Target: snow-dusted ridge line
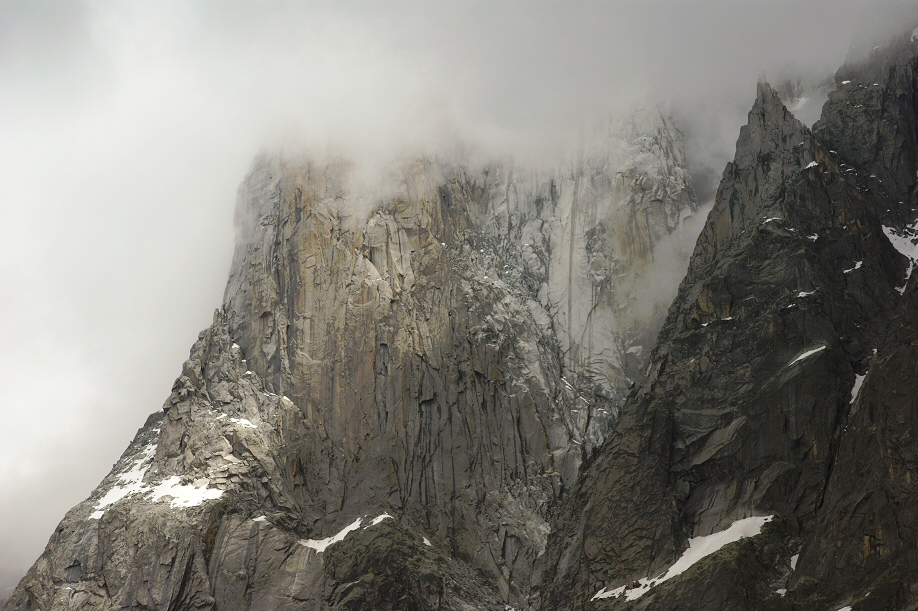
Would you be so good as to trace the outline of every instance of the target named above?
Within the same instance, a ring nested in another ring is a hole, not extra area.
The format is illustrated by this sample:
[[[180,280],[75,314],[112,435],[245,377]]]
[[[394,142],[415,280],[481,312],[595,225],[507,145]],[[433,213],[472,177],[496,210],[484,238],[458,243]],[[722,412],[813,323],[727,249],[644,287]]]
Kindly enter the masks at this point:
[[[723,531],[689,539],[689,546],[678,560],[663,574],[653,579],[641,578],[637,587],[629,588],[624,585],[609,591],[604,587],[592,597],[590,601],[612,598],[618,598],[624,595],[627,601],[637,600],[653,587],[680,575],[702,559],[718,551],[722,548],[741,539],[755,536],[761,533],[762,527],[773,519],[773,515],[746,518],[736,521]]]
[[[351,533],[361,528],[362,521],[365,519],[365,516],[357,519],[334,535],[320,540],[299,540],[298,544],[315,550],[319,553],[323,553],[329,546],[342,541]],[[378,525],[383,521],[387,519],[395,519],[387,513],[383,513],[372,520],[366,526],[362,526],[363,529]]]
[[[147,484],[143,481],[151,465],[157,449],[157,443],[150,443],[143,448],[136,459],[128,469],[118,475],[119,480],[96,504],[93,512],[89,515],[89,519],[101,519],[108,507],[129,496],[140,495],[154,502],[166,497],[171,498],[170,504],[172,508],[197,506],[208,500],[216,499],[222,496],[223,490],[208,487],[209,482],[206,478],[195,480],[192,485],[182,484],[180,476],[171,476],[156,485]]]
[[[149,487],[144,484],[143,480],[155,455],[157,444],[152,443],[145,446],[141,451],[139,456],[133,463],[130,468],[118,475],[120,482],[111,488],[98,502],[95,507],[96,511],[89,515],[90,519],[100,519],[104,514],[105,508],[131,495],[147,491]]]

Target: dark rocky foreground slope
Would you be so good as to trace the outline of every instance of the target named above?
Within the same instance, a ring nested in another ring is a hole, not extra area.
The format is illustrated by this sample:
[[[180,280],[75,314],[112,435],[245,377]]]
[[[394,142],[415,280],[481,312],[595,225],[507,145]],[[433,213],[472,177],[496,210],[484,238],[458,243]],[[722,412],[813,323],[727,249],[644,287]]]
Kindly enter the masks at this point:
[[[238,193],[236,251],[223,307],[197,342],[162,411],[152,416],[105,481],[61,522],[44,553],[18,587],[6,608],[227,609],[502,609],[506,603],[524,606],[535,560],[544,550],[551,511],[576,476],[584,456],[601,442],[662,321],[668,299],[663,292],[641,294],[663,251],[676,252],[697,205],[687,173],[679,133],[668,117],[648,110],[609,129],[580,160],[543,175],[498,162],[476,172],[456,163],[422,161],[399,170],[385,196],[357,184],[349,164],[264,156],[258,160]]]
[[[906,252],[913,246],[894,230],[915,223],[916,147],[915,70],[918,41],[902,38],[862,63],[842,68],[836,76],[841,90],[832,94],[813,133],[797,121],[764,83],[738,141],[735,160],[727,166],[715,203],[650,361],[646,379],[625,405],[615,429],[584,470],[554,518],[547,551],[541,560],[534,603],[541,608],[754,609],[912,608],[917,603],[914,510],[906,509],[915,481],[914,398],[907,392],[915,378],[912,342],[915,288],[900,296],[911,263],[891,248],[888,235]],[[744,536],[706,556],[698,551],[702,543],[723,542],[742,527]]]

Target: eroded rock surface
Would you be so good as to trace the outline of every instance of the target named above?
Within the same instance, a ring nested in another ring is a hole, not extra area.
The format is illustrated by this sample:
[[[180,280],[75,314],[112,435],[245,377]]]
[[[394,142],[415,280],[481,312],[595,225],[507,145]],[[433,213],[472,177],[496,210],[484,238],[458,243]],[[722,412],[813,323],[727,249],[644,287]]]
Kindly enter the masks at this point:
[[[5,608],[265,609],[308,608],[387,609],[486,609],[525,604],[536,559],[543,552],[556,500],[573,484],[584,457],[603,441],[661,323],[672,288],[645,286],[658,265],[688,260],[678,245],[695,239],[686,221],[698,210],[681,151],[681,137],[670,119],[653,110],[609,128],[579,159],[551,172],[526,172],[505,161],[477,170],[443,160],[422,160],[394,172],[396,187],[374,192],[359,186],[349,163],[261,156],[240,189],[236,214],[237,246],[223,306],[194,348],[161,414],[153,415],[99,489],[66,516],[45,551]]]
[[[623,407],[622,418],[557,511],[533,601],[539,608],[682,609],[913,609],[918,569],[911,500],[917,475],[912,438],[915,407],[909,388],[915,375],[914,330],[915,287],[904,287],[915,261],[916,114],[918,35],[914,32],[837,71],[835,90],[811,132],[794,119],[768,85],[762,85],[695,251],[687,275],[672,306],[642,385]],[[752,517],[760,515],[765,527],[729,542],[725,534]]]
[[[776,516],[770,534],[754,540],[789,551],[788,540],[807,530],[817,518],[857,375],[865,371],[874,349],[897,308],[907,261],[886,241],[877,212],[879,199],[844,174],[840,159],[792,115],[769,85],[760,83],[757,99],[739,136],[735,160],[728,164],[715,202],[653,354],[642,387],[627,401],[616,429],[578,481],[555,518],[535,603],[546,609],[641,605],[664,609],[693,608],[693,601],[708,600],[711,609],[750,608],[768,592],[768,584],[780,578],[774,566],[789,561],[779,553],[752,552],[748,567],[703,565],[661,588],[629,601],[624,597],[593,598],[599,593],[661,575],[685,551],[687,538],[714,534],[747,516]],[[741,586],[730,590],[728,572],[746,571]],[[720,562],[739,562],[727,552]]]

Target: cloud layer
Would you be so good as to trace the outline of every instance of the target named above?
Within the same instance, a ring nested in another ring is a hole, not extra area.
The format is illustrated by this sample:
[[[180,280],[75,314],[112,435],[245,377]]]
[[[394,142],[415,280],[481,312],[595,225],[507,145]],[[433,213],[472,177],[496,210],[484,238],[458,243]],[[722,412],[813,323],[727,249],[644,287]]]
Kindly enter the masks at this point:
[[[670,102],[687,118],[690,150],[698,165],[719,170],[728,159],[761,72],[774,79],[787,74],[830,75],[852,49],[881,39],[918,16],[908,3],[843,0],[750,2],[708,0],[690,3],[655,1],[601,3],[397,2],[393,3],[169,2],[0,2],[0,274],[5,298],[0,301],[0,513],[0,596],[24,574],[67,509],[85,497],[115,461],[139,425],[164,401],[192,342],[220,303],[232,249],[234,192],[254,155],[265,147],[343,153],[369,165],[462,142],[488,155],[512,155],[526,163],[552,162],[597,121],[648,96]]]

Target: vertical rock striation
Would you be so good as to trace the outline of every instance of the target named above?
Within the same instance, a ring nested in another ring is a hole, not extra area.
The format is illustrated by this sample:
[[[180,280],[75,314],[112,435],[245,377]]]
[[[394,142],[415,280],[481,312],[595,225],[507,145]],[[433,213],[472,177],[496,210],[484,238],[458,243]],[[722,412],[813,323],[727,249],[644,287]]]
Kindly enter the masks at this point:
[[[582,156],[553,172],[525,172],[504,161],[477,170],[443,160],[420,160],[395,171],[395,186],[377,192],[360,187],[351,164],[262,155],[240,188],[236,213],[237,244],[223,307],[193,349],[161,414],[153,415],[112,471],[90,498],[68,514],[5,608],[487,609],[525,603],[535,560],[542,553],[556,502],[575,481],[582,459],[603,440],[660,324],[670,292],[646,289],[655,266],[688,261],[678,246],[695,238],[686,222],[697,209],[675,124],[655,110],[610,127]]]

